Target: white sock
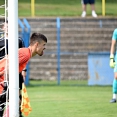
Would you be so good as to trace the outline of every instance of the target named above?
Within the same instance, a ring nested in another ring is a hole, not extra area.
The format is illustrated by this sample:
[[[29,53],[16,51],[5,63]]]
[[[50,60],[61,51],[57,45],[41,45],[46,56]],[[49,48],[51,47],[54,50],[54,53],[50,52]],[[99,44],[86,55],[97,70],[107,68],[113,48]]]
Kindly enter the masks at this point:
[[[83,11],[81,16],[84,17],[86,16],[86,11]]]
[[[92,10],[92,13],[95,13],[95,10]]]
[[[116,94],[113,94],[113,99],[116,99]]]
[[[82,12],[86,14],[86,11],[84,11]]]

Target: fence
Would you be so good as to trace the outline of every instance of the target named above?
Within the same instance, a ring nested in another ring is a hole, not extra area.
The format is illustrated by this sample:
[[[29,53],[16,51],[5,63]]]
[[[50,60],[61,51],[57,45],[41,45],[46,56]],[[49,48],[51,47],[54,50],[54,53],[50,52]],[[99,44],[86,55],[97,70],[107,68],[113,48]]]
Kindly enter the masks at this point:
[[[113,81],[113,77],[114,78],[112,69],[109,66],[109,52],[87,52],[85,53],[75,52],[76,55],[80,55],[81,53],[81,55],[85,54],[87,57],[88,64],[87,62],[88,70],[87,68],[88,72],[88,85],[111,85]],[[61,46],[60,42],[61,38],[60,39],[61,35],[60,30],[61,30],[60,25],[61,25],[60,18],[58,18],[56,19],[57,29],[57,69],[58,73],[57,77],[58,81],[58,85],[60,85],[61,77],[61,64],[60,60],[63,55],[72,55],[73,57],[74,53],[67,52],[63,52],[63,50],[61,53]],[[101,20],[99,20],[99,27],[102,28],[103,26],[103,21]],[[83,74],[83,72],[80,73]],[[73,79],[75,78],[70,78]],[[77,79],[76,77],[75,79]]]
[[[88,81],[88,85],[112,85],[114,76],[113,69],[109,67],[109,58],[110,54],[108,52],[104,53],[106,52],[101,53],[103,52],[99,53],[89,53],[88,56],[88,70],[89,76]]]
[[[68,18],[54,18],[44,19],[38,18],[40,19],[28,19],[29,22],[31,26],[32,32],[35,31],[35,30],[45,34],[48,38],[47,48],[45,52],[44,56],[40,57],[31,59],[30,66],[31,71],[30,75],[30,79],[33,79],[43,81],[45,80],[49,82],[48,83],[53,81],[57,82],[58,85],[62,84],[67,81],[67,84],[74,85],[81,84],[81,82],[79,81],[85,80],[85,83],[88,84],[88,72],[89,66],[88,62],[89,58],[89,52],[94,52],[95,54],[99,52],[104,54],[104,52],[109,52],[110,49],[111,39],[112,34],[113,30],[116,26],[116,19],[111,18],[109,19],[97,19],[88,19]],[[110,72],[111,76],[110,79],[114,77],[112,75],[113,73],[111,69],[109,73],[108,71],[108,75]],[[110,61],[106,60],[106,64],[109,68],[109,62]],[[106,56],[107,57],[103,59],[109,59],[109,56]],[[102,76],[101,71],[101,69],[99,74]],[[90,75],[94,75],[90,71]],[[39,27],[36,27],[38,23]],[[98,58],[99,57],[100,59],[100,56],[96,57]],[[105,56],[102,56],[102,58],[105,57]],[[107,67],[104,68],[107,69]]]
[[[34,17],[35,17],[35,0],[31,0],[31,16]],[[106,4],[105,0],[102,0],[102,16],[105,16],[106,11],[105,10],[105,4]]]
[[[19,36],[21,36],[24,42],[26,48],[27,47],[29,46],[29,42],[31,30],[31,28],[27,20],[24,18],[22,22],[19,18],[18,21],[19,26],[21,29],[19,32]],[[26,67],[27,69],[27,71],[25,83],[27,86],[29,83],[29,74],[30,76],[29,69],[29,62]]]

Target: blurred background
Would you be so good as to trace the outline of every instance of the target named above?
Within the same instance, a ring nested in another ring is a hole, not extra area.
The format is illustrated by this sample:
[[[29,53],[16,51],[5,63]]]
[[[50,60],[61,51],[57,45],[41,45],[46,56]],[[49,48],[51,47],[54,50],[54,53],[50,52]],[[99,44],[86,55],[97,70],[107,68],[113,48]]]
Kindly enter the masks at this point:
[[[108,97],[105,103],[110,99],[108,91],[112,92],[111,91],[111,87],[113,80],[113,70],[109,66],[109,60],[112,34],[114,30],[117,26],[117,0],[96,0],[95,5],[95,9],[97,16],[96,18],[92,17],[91,12],[91,8],[89,4],[87,6],[87,16],[82,18],[81,16],[82,12],[82,7],[81,0],[18,0],[18,7],[19,21],[18,19],[19,27],[19,34],[23,39],[27,47],[29,44],[29,39],[30,35],[34,32],[39,32],[45,34],[48,39],[48,43],[44,55],[41,57],[36,56],[30,60],[27,66],[28,71],[26,81],[26,85],[29,86],[29,94],[33,102],[35,98],[36,100],[33,105],[33,108],[37,108],[36,101],[37,103],[38,98],[43,102],[40,102],[40,114],[42,117],[89,117],[108,117],[111,115],[99,112],[96,116],[94,113],[90,115],[88,116],[89,112],[86,112],[84,115],[82,115],[85,110],[81,105],[90,107],[88,108],[90,112],[94,112],[94,105],[90,106],[92,97],[94,96],[94,100],[97,105],[98,103],[98,93],[102,91],[100,99],[102,102],[103,98],[103,94],[105,91],[105,98]],[[53,115],[49,109],[50,107],[54,108],[59,102],[57,102],[58,97],[62,99],[62,95],[66,96],[65,100],[69,97],[68,100],[74,100],[73,107],[75,103],[78,104],[80,103],[76,101],[79,95],[77,91],[87,91],[83,94],[80,94],[80,99],[87,97],[86,103],[88,102],[89,105],[85,105],[82,101],[82,104],[78,106],[77,104],[73,109],[74,110],[81,107],[82,112],[73,111],[68,105],[65,107],[58,107],[58,110],[60,109],[60,112],[65,111],[59,116],[59,111],[53,111]],[[4,18],[1,15],[4,14],[4,9],[0,8],[0,22],[3,22]],[[38,109],[33,111],[32,117],[38,117]],[[50,106],[48,101],[56,100],[57,101]],[[67,107],[71,109],[71,114],[63,113],[69,110]],[[65,86],[73,86],[72,88],[65,90]],[[70,94],[66,94],[67,91],[76,96],[72,97]],[[0,0],[0,5],[4,4],[4,0]],[[103,86],[107,86],[104,91],[103,87],[99,87],[96,85]],[[64,86],[56,90],[56,87],[56,86]],[[87,88],[92,88],[91,85],[94,85],[94,90]],[[44,107],[47,113],[45,115],[43,109]],[[110,105],[104,104],[104,108]],[[37,87],[40,93],[36,91]],[[52,94],[54,93],[58,91],[58,94]],[[76,90],[74,86],[78,86]],[[115,113],[111,116],[115,117]],[[92,95],[95,91],[95,95],[93,96]],[[100,103],[99,108],[102,107]],[[39,86],[46,86],[44,87],[38,87]],[[50,92],[51,96],[47,93]],[[42,104],[46,101],[45,105]],[[47,87],[49,86],[55,86],[53,87]],[[108,110],[111,110],[109,106]],[[32,88],[37,86],[35,89]],[[90,90],[92,92],[87,92]],[[51,97],[54,95],[56,97]],[[45,93],[45,96],[42,94]],[[84,88],[81,86],[85,86]],[[72,92],[74,89],[74,93]],[[66,108],[66,110],[62,109]],[[51,90],[55,89],[54,91]],[[88,97],[92,96],[91,98]]]
[[[76,17],[81,16],[82,10],[81,0],[58,0],[60,1],[56,0],[20,0],[18,1],[19,7],[18,6],[19,10],[19,17],[31,17],[32,15],[32,11],[31,13],[32,9],[31,11],[32,4],[34,1],[35,11],[35,17],[41,17],[52,16],[50,17],[55,16],[74,16]],[[117,13],[116,12],[116,4],[117,0],[110,0],[112,1],[108,0],[96,0],[95,2],[95,6],[97,14],[100,16],[102,16],[102,5],[103,1],[105,1],[105,8],[106,16],[115,17],[116,17]],[[90,17],[91,11],[90,5],[87,5],[87,13]],[[0,4],[4,4],[4,0],[0,0]],[[0,13],[2,10],[1,8],[1,10]]]
[[[27,66],[28,71],[26,81],[27,86],[30,80],[39,80],[43,83],[49,83],[49,81],[59,85],[65,82],[66,83],[72,85],[78,85],[79,81],[82,81],[87,84],[92,85],[97,84],[108,85],[112,84],[112,81],[113,73],[109,71],[107,75],[107,70],[112,71],[108,66],[109,62],[109,55],[112,33],[115,28],[116,28],[117,24],[116,16],[117,14],[116,0],[99,0],[95,1],[95,11],[98,17],[92,17],[90,4],[87,4],[87,13],[86,17],[81,17],[82,11],[82,4],[80,0],[58,0],[47,0],[49,1],[43,0],[18,0],[18,7],[19,21],[18,19],[19,27],[19,36],[21,36],[25,42],[25,44],[28,48],[29,43],[29,39],[30,35],[34,32],[39,32],[44,34],[48,37],[48,41],[47,48],[43,57],[39,57],[32,58]],[[0,14],[1,12],[1,23],[3,19],[4,20],[3,16],[5,9],[1,7]],[[1,0],[0,4],[3,5],[5,1]],[[102,65],[102,63],[105,64],[106,65]],[[106,82],[104,81],[106,77]]]

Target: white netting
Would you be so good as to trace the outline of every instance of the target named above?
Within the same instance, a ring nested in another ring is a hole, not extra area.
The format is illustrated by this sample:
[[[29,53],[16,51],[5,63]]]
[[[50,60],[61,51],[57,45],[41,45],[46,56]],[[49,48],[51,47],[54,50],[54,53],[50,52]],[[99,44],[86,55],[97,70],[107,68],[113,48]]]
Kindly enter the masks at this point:
[[[6,43],[6,39],[9,39],[7,38],[8,30],[6,34],[6,31],[8,29],[8,25],[5,23],[7,20],[8,9],[7,11],[8,5],[7,0],[5,0],[4,3],[5,4],[0,5],[0,10],[4,12],[0,14],[0,20],[1,18],[0,23],[0,60],[5,57],[7,57],[6,54],[7,56],[7,51],[6,46],[7,48]],[[1,111],[5,109],[6,106],[8,106],[8,79],[7,74],[8,74],[6,69],[4,69],[4,77],[3,81],[2,79],[0,79],[0,86],[1,84],[0,89],[2,85],[4,88],[4,92],[1,92],[0,95],[0,99],[1,97],[0,102],[0,110],[1,108],[0,113],[1,115]],[[5,66],[6,64],[5,68],[7,68],[7,58],[5,62],[6,62]],[[2,99],[5,100],[7,101],[2,101]],[[8,113],[5,114],[8,115]],[[1,78],[1,75],[0,77]]]

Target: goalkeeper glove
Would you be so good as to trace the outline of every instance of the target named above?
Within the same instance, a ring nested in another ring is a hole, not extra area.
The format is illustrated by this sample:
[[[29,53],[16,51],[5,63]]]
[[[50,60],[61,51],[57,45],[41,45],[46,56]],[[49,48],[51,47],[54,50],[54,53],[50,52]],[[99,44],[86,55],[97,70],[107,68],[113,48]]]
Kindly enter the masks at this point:
[[[110,67],[113,68],[115,67],[114,55],[112,53],[110,56]]]

